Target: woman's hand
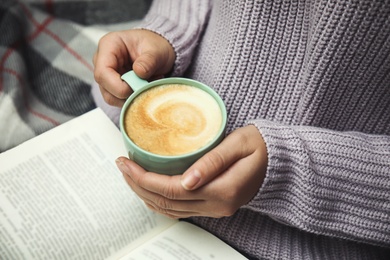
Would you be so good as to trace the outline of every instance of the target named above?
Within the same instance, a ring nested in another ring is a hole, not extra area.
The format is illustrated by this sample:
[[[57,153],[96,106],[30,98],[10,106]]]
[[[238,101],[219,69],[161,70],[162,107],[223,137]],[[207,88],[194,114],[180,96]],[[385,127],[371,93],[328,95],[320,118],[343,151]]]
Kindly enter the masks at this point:
[[[145,203],[151,209],[172,218],[186,218],[192,216],[205,216],[218,218],[232,215],[243,205],[247,203],[256,195],[264,180],[268,158],[265,144],[259,132],[255,126],[250,125],[236,130],[224,139],[218,146],[198,160],[182,175],[170,176],[147,172],[135,163],[123,157],[117,159],[117,164],[129,185]]]
[[[153,32],[146,30],[125,30],[127,31],[112,32],[107,34],[100,39],[97,50],[93,58],[94,68],[94,76],[96,81],[99,85],[103,98],[108,104],[120,107],[124,104],[125,99],[133,92],[126,83],[119,76],[132,69],[140,77],[145,79],[154,78],[158,78],[171,71],[175,58],[174,50],[170,43],[163,37]]]

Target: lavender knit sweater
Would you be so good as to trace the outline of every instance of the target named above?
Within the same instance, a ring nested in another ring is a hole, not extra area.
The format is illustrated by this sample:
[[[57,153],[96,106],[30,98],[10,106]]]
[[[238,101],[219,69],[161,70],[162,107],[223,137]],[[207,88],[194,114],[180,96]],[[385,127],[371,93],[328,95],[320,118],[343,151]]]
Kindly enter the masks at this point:
[[[174,47],[177,57],[173,74],[197,79],[213,87],[223,98],[227,106],[229,118],[228,131],[253,123],[263,136],[267,145],[269,161],[265,182],[251,202],[240,209],[234,216],[220,219],[192,218],[194,222],[213,233],[249,257],[265,259],[383,259],[390,251],[390,2],[375,0],[292,0],[288,1],[222,0],[155,0],[141,27],[157,32],[167,38]]]

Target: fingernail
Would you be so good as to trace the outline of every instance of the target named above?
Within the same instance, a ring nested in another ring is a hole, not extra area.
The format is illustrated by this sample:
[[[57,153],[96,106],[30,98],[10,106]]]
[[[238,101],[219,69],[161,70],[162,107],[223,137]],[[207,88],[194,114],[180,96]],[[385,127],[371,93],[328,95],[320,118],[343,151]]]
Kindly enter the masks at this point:
[[[181,180],[181,184],[185,190],[190,190],[194,188],[196,184],[198,184],[201,179],[201,176],[198,170],[194,170],[188,174]]]
[[[128,174],[129,169],[120,158],[116,159],[115,161],[117,165],[117,166],[122,173],[127,174]]]

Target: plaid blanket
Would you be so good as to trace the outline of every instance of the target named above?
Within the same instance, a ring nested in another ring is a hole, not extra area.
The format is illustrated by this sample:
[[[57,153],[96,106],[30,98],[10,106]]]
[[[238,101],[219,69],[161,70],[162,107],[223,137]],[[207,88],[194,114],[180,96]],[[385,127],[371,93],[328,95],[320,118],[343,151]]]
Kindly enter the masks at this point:
[[[148,10],[151,0],[112,0],[108,1],[96,0],[1,0],[0,5],[0,153],[92,109],[96,106],[91,95],[91,85],[94,84],[92,57],[96,49],[98,40],[106,33],[113,30],[127,29],[135,26]]]

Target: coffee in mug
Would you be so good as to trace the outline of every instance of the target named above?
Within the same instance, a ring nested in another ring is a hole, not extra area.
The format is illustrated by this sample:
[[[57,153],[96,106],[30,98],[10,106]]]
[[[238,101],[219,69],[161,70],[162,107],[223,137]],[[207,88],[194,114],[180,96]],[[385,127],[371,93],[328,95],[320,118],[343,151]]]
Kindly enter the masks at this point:
[[[133,92],[122,107],[120,118],[120,127],[129,158],[148,171],[170,175],[181,174],[197,160],[220,143],[225,135],[227,120],[226,108],[220,96],[210,87],[198,81],[179,77],[161,79],[149,82],[138,77],[132,70],[120,76],[132,88]]]
[[[151,88],[143,92],[129,104],[124,116],[124,127],[126,132],[129,137],[136,145],[145,150],[155,154],[173,156],[180,155],[193,152],[203,147],[212,141],[221,129],[222,125],[222,112],[216,100],[206,92],[198,88],[192,86],[180,84],[166,84]]]

